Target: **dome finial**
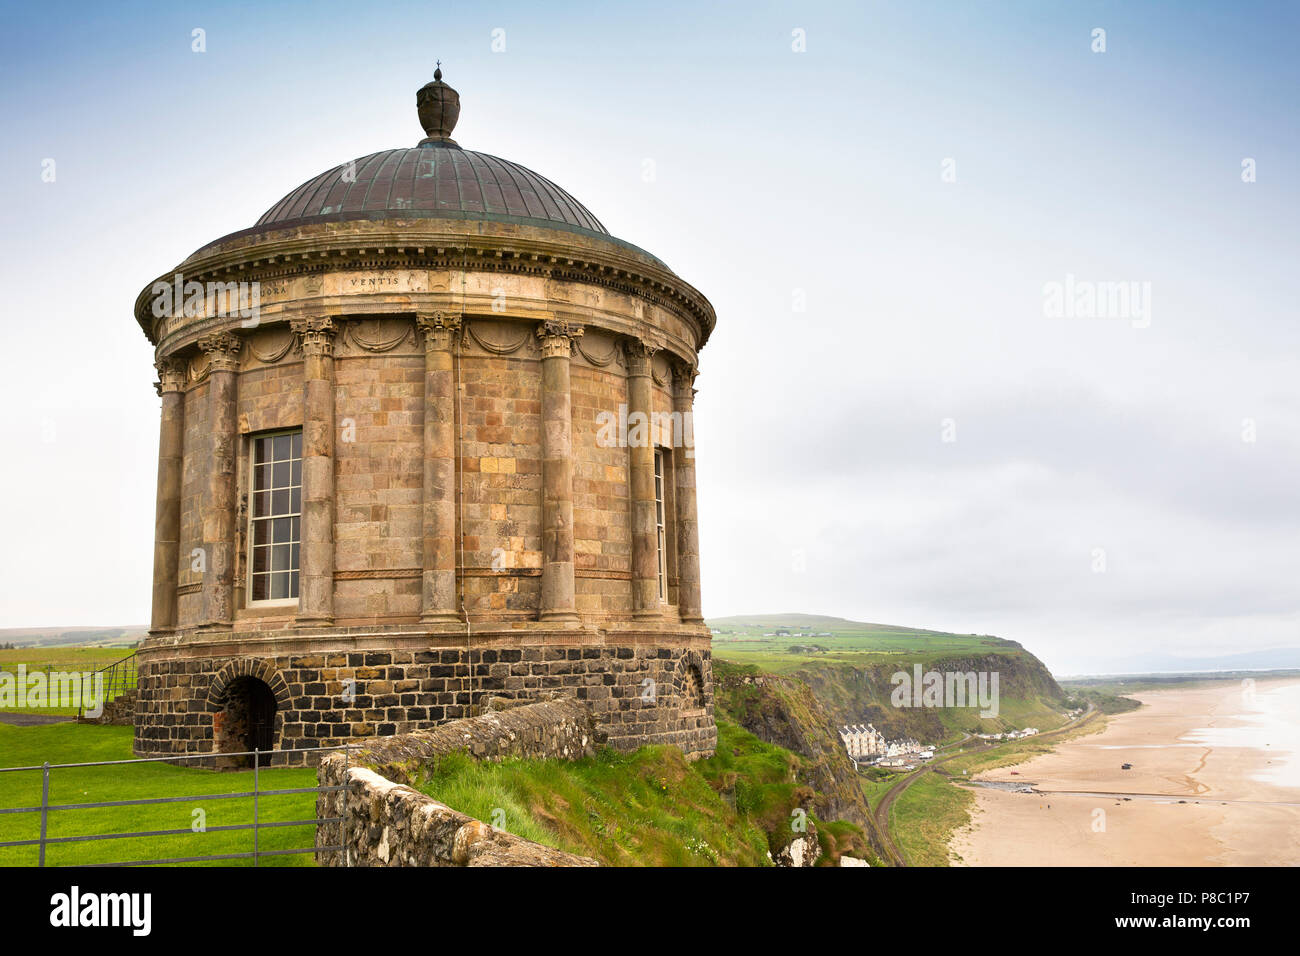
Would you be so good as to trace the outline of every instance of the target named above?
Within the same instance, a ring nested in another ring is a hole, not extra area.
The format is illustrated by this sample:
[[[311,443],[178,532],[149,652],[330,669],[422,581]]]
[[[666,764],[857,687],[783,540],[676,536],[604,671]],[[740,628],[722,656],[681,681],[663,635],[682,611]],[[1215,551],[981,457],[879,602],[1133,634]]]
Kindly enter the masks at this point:
[[[423,146],[444,146],[457,147],[456,142],[449,137],[459,117],[460,105],[458,92],[442,81],[442,73],[438,59],[433,81],[424,85],[417,93],[417,107],[419,119],[427,135],[418,145]]]

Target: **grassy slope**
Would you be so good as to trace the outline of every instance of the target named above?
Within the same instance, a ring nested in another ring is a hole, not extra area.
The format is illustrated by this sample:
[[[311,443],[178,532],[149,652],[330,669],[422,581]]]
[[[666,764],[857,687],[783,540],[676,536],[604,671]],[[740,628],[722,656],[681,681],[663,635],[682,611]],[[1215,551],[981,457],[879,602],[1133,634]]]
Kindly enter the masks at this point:
[[[500,821],[507,830],[535,841],[594,858],[611,865],[689,866],[694,865],[759,866],[790,842],[795,833],[791,824],[793,808],[812,803],[813,791],[799,783],[801,757],[764,742],[726,720],[719,721],[719,746],[715,757],[689,764],[675,747],[646,747],[626,755],[604,750],[594,757],[572,762],[511,760],[496,764],[475,762],[457,754],[443,759],[419,788],[447,805],[488,822]],[[828,864],[844,852],[864,858],[870,853],[860,829],[844,822],[823,823],[814,819]]]
[[[252,822],[252,799],[182,801],[169,804],[50,812],[47,834],[52,837],[192,828],[195,808],[205,810],[208,831],[163,837],[81,842],[49,846],[46,861],[51,865],[184,857],[252,851],[252,831],[212,832],[211,827]],[[50,804],[244,792],[252,788],[252,772],[219,772],[153,763],[122,766],[58,769],[51,771]],[[64,723],[37,727],[16,727],[0,724],[0,767],[131,759],[131,728]],[[41,793],[40,771],[0,773],[0,808],[40,806]],[[311,793],[260,798],[259,821],[268,822],[314,819],[316,797]],[[296,826],[259,831],[259,849],[270,850],[312,846],[315,826]],[[265,790],[315,786],[315,770],[293,768],[260,771],[259,786]],[[0,816],[0,842],[33,839],[39,835],[39,814],[4,814]],[[36,847],[0,848],[0,866],[36,865]],[[260,865],[310,865],[312,858],[310,854],[265,858]],[[251,860],[231,860],[218,865],[251,865]]]
[[[871,826],[870,812],[863,797],[861,781],[853,769],[834,727],[836,723],[803,681],[780,675],[763,674],[756,667],[717,660],[714,667],[715,707],[717,714],[725,716],[762,740],[800,755],[799,780],[816,791],[812,805],[821,817],[846,820],[869,830]]]

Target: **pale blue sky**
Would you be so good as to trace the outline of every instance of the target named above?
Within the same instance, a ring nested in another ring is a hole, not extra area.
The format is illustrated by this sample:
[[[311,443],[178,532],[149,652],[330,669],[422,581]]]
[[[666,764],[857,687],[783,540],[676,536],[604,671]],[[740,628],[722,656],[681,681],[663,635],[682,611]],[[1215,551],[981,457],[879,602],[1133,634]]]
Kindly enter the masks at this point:
[[[339,162],[421,138],[412,100],[438,57],[463,103],[459,142],[527,165],[571,190],[618,236],[654,252],[714,301],[719,329],[703,355],[697,428],[706,614],[801,611],[1013,637],[1061,672],[1116,668],[1135,651],[1217,653],[1300,644],[1300,573],[1297,173],[1298,8],[1295,4],[1113,3],[899,3],[640,4],[606,10],[586,4],[131,4],[119,9],[56,3],[4,11],[0,23],[5,357],[0,389],[10,440],[0,488],[10,506],[0,564],[0,626],[137,622],[147,620],[157,431],[151,350],[130,316],[138,290],[208,240],[246,226],[296,184]],[[1042,286],[1067,276],[1152,283],[1152,324],[1043,317]],[[1258,182],[1241,182],[1242,158],[1257,160]],[[1105,54],[1089,49],[1095,27],[1107,30]],[[193,28],[206,30],[206,53],[191,52]],[[807,52],[792,51],[792,30],[806,30]],[[941,421],[951,418],[958,441],[941,442]],[[40,180],[45,158],[56,160],[56,182]],[[1107,572],[1092,572],[1095,548],[1106,550]],[[1245,418],[1256,422],[1256,442],[1240,440]],[[505,52],[490,49],[495,28],[505,30]],[[939,177],[951,157],[957,182]]]

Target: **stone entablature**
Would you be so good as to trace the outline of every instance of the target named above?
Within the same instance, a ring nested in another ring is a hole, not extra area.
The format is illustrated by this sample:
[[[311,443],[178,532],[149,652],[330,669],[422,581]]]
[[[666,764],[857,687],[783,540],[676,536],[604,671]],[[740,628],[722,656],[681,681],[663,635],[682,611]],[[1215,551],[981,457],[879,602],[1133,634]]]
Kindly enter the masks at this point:
[[[418,220],[397,228],[393,222],[356,222],[315,224],[251,239],[229,240],[205,248],[143,289],[135,303],[136,318],[147,337],[165,353],[191,343],[212,329],[241,329],[239,316],[219,317],[215,298],[209,299],[202,315],[154,315],[155,284],[172,285],[178,272],[186,283],[259,283],[261,323],[287,321],[298,312],[375,315],[415,311],[493,314],[503,292],[513,314],[540,320],[551,318],[601,326],[627,336],[650,330],[663,338],[664,346],[692,361],[711,333],[717,318],[705,297],[650,256],[606,239],[527,226]]]

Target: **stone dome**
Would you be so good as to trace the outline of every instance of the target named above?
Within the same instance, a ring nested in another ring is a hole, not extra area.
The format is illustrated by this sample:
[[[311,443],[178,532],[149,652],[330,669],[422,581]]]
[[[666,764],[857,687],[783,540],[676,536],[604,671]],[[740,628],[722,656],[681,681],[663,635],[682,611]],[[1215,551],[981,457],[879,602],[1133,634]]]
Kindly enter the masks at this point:
[[[590,211],[563,188],[519,164],[444,141],[376,152],[323,172],[294,189],[259,218],[252,231],[311,223],[356,220],[442,218],[497,221],[579,230],[609,237],[608,231]]]

